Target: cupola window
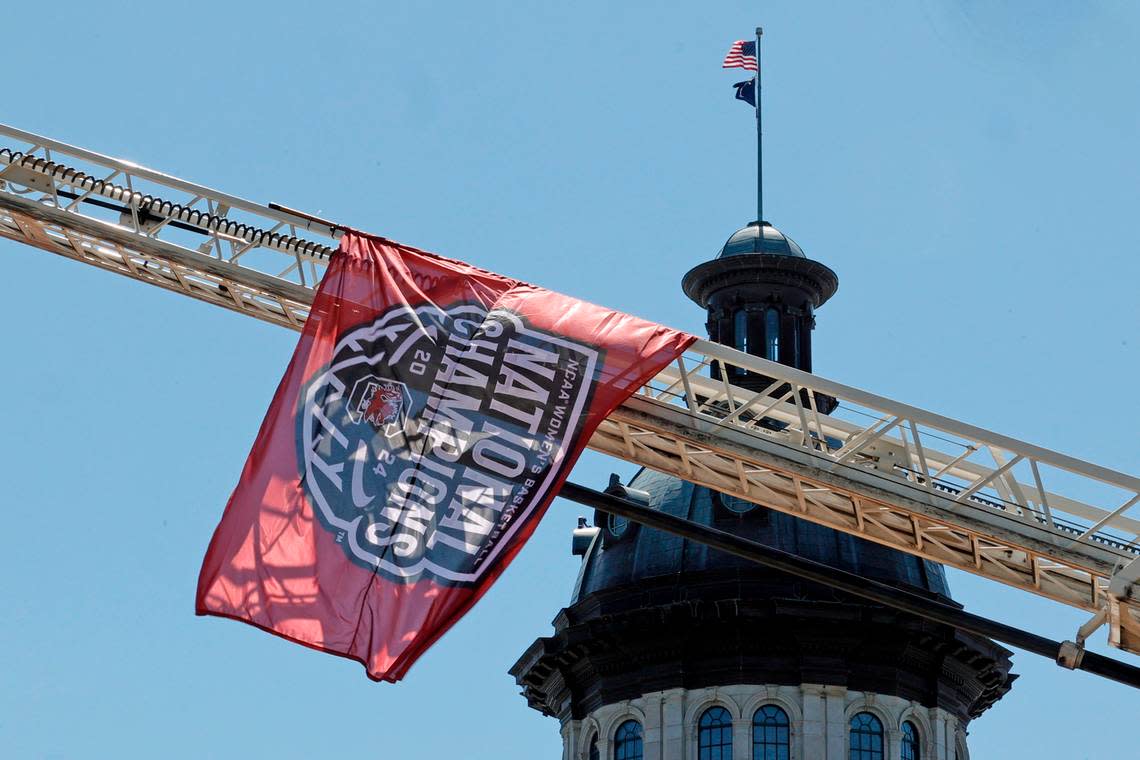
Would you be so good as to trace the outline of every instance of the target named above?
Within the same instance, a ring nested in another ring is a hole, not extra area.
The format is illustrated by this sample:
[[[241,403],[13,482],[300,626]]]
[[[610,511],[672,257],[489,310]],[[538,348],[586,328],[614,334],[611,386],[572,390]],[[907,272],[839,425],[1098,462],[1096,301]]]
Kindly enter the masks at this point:
[[[724,708],[719,706],[714,706],[705,711],[700,718],[698,726],[698,760],[732,760],[732,721],[730,713]]]
[[[778,361],[780,337],[780,316],[778,310],[774,308],[768,308],[765,312],[764,322],[765,326],[764,332],[765,346],[764,357],[772,361]]]
[[[901,760],[921,760],[921,756],[918,733],[916,726],[910,721],[905,721],[902,725],[902,737]]]
[[[790,725],[787,713],[777,705],[764,705],[757,710],[753,717],[752,740],[752,760],[790,760]]]
[[[643,760],[643,753],[642,726],[637,720],[627,720],[620,725],[615,734],[613,759],[618,760]]]
[[[883,726],[880,720],[869,712],[860,712],[852,717],[850,723],[850,735],[849,760],[884,760],[884,749]]]
[[[748,352],[748,347],[747,312],[743,309],[737,309],[733,316],[734,346],[737,350],[744,352]]]

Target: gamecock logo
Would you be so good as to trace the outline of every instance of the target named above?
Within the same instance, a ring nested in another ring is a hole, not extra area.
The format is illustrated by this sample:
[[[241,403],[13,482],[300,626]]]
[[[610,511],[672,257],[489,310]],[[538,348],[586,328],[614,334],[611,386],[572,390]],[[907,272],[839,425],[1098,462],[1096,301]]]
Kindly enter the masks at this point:
[[[374,375],[370,375],[357,381],[354,386],[348,412],[353,422],[358,423],[362,420],[387,433],[397,433],[403,426],[406,408],[411,399],[405,385],[397,381],[384,379]]]

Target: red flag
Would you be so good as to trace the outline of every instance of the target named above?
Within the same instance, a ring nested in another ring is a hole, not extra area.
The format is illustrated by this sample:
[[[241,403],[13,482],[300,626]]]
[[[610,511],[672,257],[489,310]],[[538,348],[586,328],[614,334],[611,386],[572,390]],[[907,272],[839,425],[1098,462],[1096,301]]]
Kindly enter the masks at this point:
[[[199,578],[196,612],[239,619],[299,643],[361,661],[372,679],[398,681],[418,657],[478,600],[523,546],[601,419],[693,342],[692,336],[451,260],[377,238],[348,233],[330,263],[297,346],[207,552]]]

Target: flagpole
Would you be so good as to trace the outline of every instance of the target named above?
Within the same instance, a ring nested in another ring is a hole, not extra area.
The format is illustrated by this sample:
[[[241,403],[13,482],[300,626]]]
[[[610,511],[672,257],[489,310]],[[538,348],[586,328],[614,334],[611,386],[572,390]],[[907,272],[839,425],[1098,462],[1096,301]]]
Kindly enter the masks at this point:
[[[756,53],[757,69],[755,77],[755,101],[757,136],[757,222],[762,222],[764,218],[763,213],[763,181],[761,97],[761,76],[760,63],[762,27],[756,27]]]

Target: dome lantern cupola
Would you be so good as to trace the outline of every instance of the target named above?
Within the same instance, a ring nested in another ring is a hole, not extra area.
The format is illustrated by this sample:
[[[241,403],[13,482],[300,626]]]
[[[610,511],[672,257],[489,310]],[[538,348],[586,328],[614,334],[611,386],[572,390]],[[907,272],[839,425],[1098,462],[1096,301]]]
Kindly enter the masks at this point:
[[[707,327],[710,339],[748,353],[808,372],[812,370],[811,333],[815,325],[814,312],[838,290],[838,277],[830,268],[807,257],[800,246],[766,221],[751,223],[731,235],[715,257],[691,269],[683,278],[682,287],[687,296],[708,312]],[[760,390],[770,385],[772,379],[734,367],[732,383],[753,390]]]

